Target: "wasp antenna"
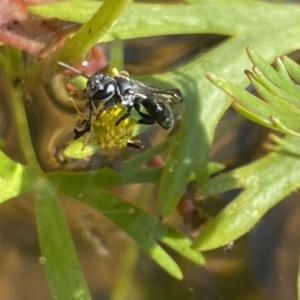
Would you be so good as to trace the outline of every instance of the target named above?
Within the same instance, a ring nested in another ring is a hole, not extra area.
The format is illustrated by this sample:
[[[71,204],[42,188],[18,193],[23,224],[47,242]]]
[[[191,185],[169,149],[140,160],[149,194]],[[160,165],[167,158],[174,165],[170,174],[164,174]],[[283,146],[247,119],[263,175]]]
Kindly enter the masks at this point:
[[[90,79],[90,77],[84,73],[76,69],[65,63],[59,61],[56,63],[63,67],[72,71],[88,79]]]

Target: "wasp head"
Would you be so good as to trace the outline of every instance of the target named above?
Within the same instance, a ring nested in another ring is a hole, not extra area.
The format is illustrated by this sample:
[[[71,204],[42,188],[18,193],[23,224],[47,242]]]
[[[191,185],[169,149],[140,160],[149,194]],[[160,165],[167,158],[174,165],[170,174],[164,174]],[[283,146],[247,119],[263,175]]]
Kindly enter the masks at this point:
[[[116,82],[113,78],[103,74],[97,74],[90,77],[87,83],[86,90],[86,94],[89,99],[94,102],[105,102],[110,100],[113,99],[116,93],[117,88],[116,86]]]

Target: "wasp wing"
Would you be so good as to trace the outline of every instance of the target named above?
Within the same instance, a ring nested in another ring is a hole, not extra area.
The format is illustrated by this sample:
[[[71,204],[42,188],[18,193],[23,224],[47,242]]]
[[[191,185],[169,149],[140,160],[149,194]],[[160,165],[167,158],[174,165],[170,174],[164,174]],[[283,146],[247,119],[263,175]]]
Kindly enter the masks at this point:
[[[168,104],[176,104],[176,105],[182,102],[183,100],[181,93],[179,89],[164,89],[160,88],[135,80],[131,80],[136,84],[137,88],[137,92],[144,95],[149,99],[154,99],[160,102],[162,102]]]

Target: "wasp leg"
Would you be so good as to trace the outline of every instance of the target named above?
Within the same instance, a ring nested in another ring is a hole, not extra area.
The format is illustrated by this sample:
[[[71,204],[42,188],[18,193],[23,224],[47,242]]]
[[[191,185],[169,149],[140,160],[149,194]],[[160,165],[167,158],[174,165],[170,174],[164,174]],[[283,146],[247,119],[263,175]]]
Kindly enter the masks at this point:
[[[143,118],[139,120],[138,119],[138,124],[147,125],[152,125],[156,123],[155,119],[154,119],[150,116],[146,114],[140,112],[139,115]]]
[[[120,123],[131,115],[131,111],[133,107],[128,107],[127,111],[120,119],[119,118],[115,124],[115,126],[118,126]]]
[[[127,145],[129,147],[137,149],[143,149],[144,147],[141,142],[142,141],[136,140],[128,140]]]
[[[155,124],[156,123],[155,119],[150,116],[146,114],[141,112],[140,109],[140,104],[138,103],[137,102],[134,106],[135,109],[138,113],[142,119],[138,120],[138,124],[149,125]]]
[[[74,135],[74,140],[76,140],[82,136],[86,133],[91,131],[91,124],[87,121],[89,120],[84,120],[80,123],[76,124],[75,129],[74,127],[74,131],[75,137]]]

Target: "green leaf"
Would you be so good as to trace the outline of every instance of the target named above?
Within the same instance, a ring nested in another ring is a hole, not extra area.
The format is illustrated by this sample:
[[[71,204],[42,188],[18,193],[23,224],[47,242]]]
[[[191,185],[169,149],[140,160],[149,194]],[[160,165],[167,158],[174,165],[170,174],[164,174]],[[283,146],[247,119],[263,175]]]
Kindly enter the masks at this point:
[[[210,162],[209,165],[209,174],[211,175],[219,172],[225,169],[225,165],[218,163],[214,162]]]
[[[268,103],[269,118],[272,122],[271,117],[276,117],[277,118],[288,127],[296,131],[300,129],[300,126],[294,121],[300,118],[300,110],[288,102],[286,98],[280,97],[274,90],[270,91],[269,89],[265,88],[265,86],[257,81],[254,76],[248,73],[248,77],[256,90],[264,100]],[[298,105],[299,107],[299,102]]]
[[[71,233],[61,206],[52,186],[41,179],[38,181],[36,189],[36,214],[39,239],[43,257],[40,259],[44,264],[47,276],[52,293],[53,299],[58,299],[71,300],[92,299],[87,286],[76,254],[76,250],[72,238]]]
[[[53,187],[48,185],[37,173],[29,168],[14,162],[0,152],[1,169],[0,174],[0,185],[1,191],[0,202],[2,202],[35,189],[36,191],[36,208],[37,224],[42,252],[41,262],[45,263],[47,275],[53,295],[59,299],[85,299],[91,299],[82,274],[80,268],[76,254],[76,252],[70,232],[58,200],[55,195]],[[67,283],[64,279],[68,277]],[[75,294],[70,294],[71,290]]]
[[[265,101],[263,101],[249,93],[222,78],[216,76],[212,74],[207,74],[207,78],[213,83],[233,98],[233,107],[242,115],[257,123],[281,132],[291,134],[296,134],[300,131],[300,127],[297,121],[300,117],[300,110],[296,107],[300,107],[300,101],[291,94],[290,95],[289,90],[280,90],[259,70],[260,66],[253,68],[254,72],[246,71],[246,74],[250,80],[253,86]],[[275,72],[273,68],[271,72]]]
[[[274,63],[274,67],[277,71],[279,73],[280,77],[285,78],[285,80],[290,81],[291,79],[287,70],[287,69],[284,64],[282,60],[283,59],[276,57]]]
[[[287,90],[291,93],[296,97],[300,97],[300,92],[294,85],[290,78],[277,71],[264,59],[256,52],[249,47],[247,47],[247,53],[254,66],[255,66],[266,76],[268,80],[281,89],[286,90]]]
[[[150,4],[130,3],[126,8],[124,12],[119,19],[114,29],[107,34],[102,41],[108,41],[113,40],[115,35],[122,39],[135,38],[153,35],[162,35],[182,33],[198,33],[200,29],[204,32],[211,33],[228,28],[223,20],[221,24],[217,24],[211,23],[208,31],[208,29],[205,17],[207,13],[211,14],[211,10],[213,2],[207,5],[204,1],[199,1],[200,5],[185,5],[185,6],[157,4]],[[91,16],[95,13],[99,6],[99,1],[72,0],[70,1],[59,2],[43,5],[30,7],[29,11],[34,14],[41,16],[58,18],[63,20],[81,23],[87,22]],[[74,13],[70,12],[69,7],[72,6],[81,7]],[[215,14],[222,14],[221,10],[216,5]],[[219,1],[215,1],[215,5],[221,4]]]
[[[35,172],[24,166],[20,164],[13,161],[9,158],[2,152],[0,150],[0,159],[1,163],[0,174],[0,191],[1,189],[0,198],[0,203],[1,203],[17,196],[32,190],[35,181],[37,177]]]
[[[286,155],[278,153],[272,153],[253,163],[219,176],[214,179],[205,187],[204,192],[206,195],[218,192],[222,192],[228,189],[237,188],[243,188],[239,196],[235,199],[210,223],[193,244],[193,248],[201,250],[208,250],[216,248],[235,240],[250,230],[262,217],[271,208],[285,197],[295,190],[300,187],[300,160],[296,157]],[[300,139],[295,137],[289,141],[296,146],[300,147]]]
[[[168,215],[174,210],[185,190],[187,183],[194,172],[199,183],[203,184],[208,181],[208,170],[204,166],[207,160],[205,155],[208,151],[208,148],[202,155],[197,147],[187,147],[187,145],[200,145],[202,142],[207,144],[203,127],[200,122],[194,122],[198,118],[197,113],[199,109],[198,105],[201,104],[195,101],[193,104],[187,103],[184,117],[183,118],[179,133],[175,137],[172,147],[172,154],[167,161],[165,169],[162,174],[159,191],[159,198],[158,202],[160,214],[164,217]],[[193,96],[191,93],[186,93],[186,99]]]
[[[268,150],[277,151],[283,153],[285,152],[290,155],[291,154],[299,157],[300,159],[300,149],[298,145],[296,145],[285,138],[285,139],[278,136],[274,134],[270,134],[269,136],[269,140],[275,143],[275,145],[271,144],[266,144],[264,148],[267,148]]]
[[[265,76],[260,70],[259,67],[253,67],[254,73],[248,72],[250,71],[245,71],[246,74],[251,82],[253,86],[259,94],[266,102],[271,104],[275,106],[281,107],[283,106],[287,109],[294,113],[299,113],[298,111],[300,107],[299,98],[291,94],[288,89],[284,90],[278,87],[270,81]]]
[[[293,79],[297,81],[298,84],[300,84],[300,66],[294,61],[288,57],[286,56],[282,56],[282,60],[283,64],[286,69],[288,73]]]
[[[114,39],[115,35],[122,39],[159,35],[199,33],[213,33],[226,35],[232,37],[216,47],[211,51],[198,56],[179,68],[177,73],[172,72],[155,77],[184,91],[184,101],[187,105],[187,112],[183,122],[182,128],[174,143],[173,154],[168,163],[163,176],[162,184],[169,184],[176,189],[170,192],[161,187],[160,198],[161,211],[168,214],[178,201],[181,193],[184,189],[188,180],[193,176],[202,184],[206,182],[208,171],[208,154],[213,138],[215,127],[224,112],[230,104],[230,100],[206,80],[204,74],[211,71],[246,88],[248,84],[246,77],[241,75],[240,71],[250,67],[249,61],[244,53],[246,43],[263,53],[267,63],[276,56],[299,48],[300,12],[298,6],[286,5],[274,5],[257,1],[211,1],[199,0],[197,5],[165,5],[132,3],[127,7],[114,28],[103,37],[102,41],[109,41]],[[107,171],[103,173],[104,177],[94,173],[89,176],[82,174],[75,176],[62,176],[62,181],[70,185],[74,182],[68,179],[75,178],[75,183],[80,185],[80,178],[84,179],[83,185],[95,174],[98,180],[92,181],[95,187],[103,181],[107,184],[122,184],[132,180],[148,182],[160,179],[161,170],[140,170],[125,169],[121,176]],[[92,16],[98,4],[85,1],[67,1],[49,5],[50,10],[44,15],[83,22]],[[276,127],[267,113],[269,107],[266,105],[260,108],[262,117],[261,123],[265,123],[271,128]],[[235,177],[223,181],[227,187],[243,186],[244,182]],[[57,173],[48,177],[59,185],[59,177]],[[169,181],[168,174],[172,167],[177,162],[173,169],[176,172]],[[77,8],[74,13],[69,10],[71,3]],[[222,189],[222,183],[215,186],[215,190]],[[43,13],[42,8],[36,7],[36,12]],[[283,179],[289,170],[283,172]],[[149,176],[145,179],[138,179],[143,176]],[[87,183],[87,190],[92,187]],[[252,183],[256,183],[252,175]],[[286,78],[284,74],[280,72],[281,76]],[[166,206],[161,201],[167,201]],[[182,168],[183,172],[184,177],[180,173]],[[247,186],[250,194],[251,187]],[[106,175],[113,177],[106,179]],[[280,43],[277,42],[280,35]],[[258,196],[260,192],[255,190]]]
[[[209,80],[223,91],[234,99],[232,105],[241,115],[259,124],[270,128],[275,129],[275,127],[272,123],[270,119],[270,114],[269,105],[253,95],[246,91],[242,88],[222,78],[210,73],[206,74],[206,75]]]
[[[151,258],[171,275],[178,279],[182,279],[182,273],[178,266],[168,254],[159,246],[155,240],[161,241],[185,257],[201,265],[204,261],[200,253],[190,249],[191,241],[186,237],[174,229],[160,222],[144,212],[140,209],[112,194],[93,185],[89,188],[86,184],[74,184],[72,185],[61,182],[56,187],[62,192],[71,197],[77,198],[95,208],[130,235]]]
[[[155,168],[146,170],[134,169],[127,170],[126,164],[123,171],[118,172],[114,170],[105,168],[98,171],[85,172],[63,173],[55,173],[55,172],[47,174],[47,178],[55,185],[65,184],[68,185],[77,185],[88,188],[92,188],[94,186],[105,188],[135,183],[152,183],[157,182],[160,177],[162,172],[162,168]]]
[[[45,180],[34,150],[30,134],[22,96],[21,89],[13,85],[10,78],[16,69],[21,69],[23,65],[22,58],[20,51],[13,51],[5,48],[7,55],[7,65],[2,65],[3,76],[2,82],[7,89],[7,101],[11,100],[14,111],[14,116],[18,133],[14,136],[19,136],[21,145],[27,166],[14,162],[0,151],[1,170],[0,179],[1,192],[0,201],[2,202],[18,195],[34,190],[36,191],[36,208],[37,226],[42,253],[41,263],[44,263],[51,290],[53,294],[53,298],[60,299],[91,299],[90,295],[80,268],[72,238],[61,208],[52,186]]]
[[[179,68],[177,73],[168,73],[154,78],[171,83],[183,91],[184,99],[188,111],[173,146],[173,150],[162,177],[159,198],[159,207],[163,216],[169,214],[178,202],[190,176],[195,175],[201,186],[208,180],[208,152],[213,139],[214,129],[220,118],[230,104],[229,100],[206,81],[204,74],[208,71],[220,73],[243,86],[247,86],[247,80],[237,71],[248,67],[249,63],[244,53],[245,41],[263,52],[267,61],[284,52],[291,51],[299,47],[298,36],[300,13],[294,6],[280,5],[272,5],[255,1],[215,1],[206,1],[202,0],[196,5],[186,5],[182,6],[174,5],[144,4],[132,3],[127,6],[116,24],[109,33],[103,37],[103,41],[113,40],[116,35],[121,39],[170,34],[213,33],[231,36],[232,38],[208,53]],[[89,18],[96,9],[97,3],[86,1],[70,1],[47,5],[47,12],[41,12],[46,7],[32,7],[31,11],[37,14],[69,20],[83,22]],[[266,124],[271,128],[275,127],[269,119],[268,106],[261,108],[263,116],[262,124]],[[74,16],[67,11],[66,7],[71,4],[81,8]],[[280,35],[282,39],[280,44],[274,37]]]
[[[101,152],[102,150],[95,140],[93,140],[91,144],[87,145],[86,145],[83,150],[84,143],[84,139],[83,137],[81,138],[71,142],[72,143],[66,147],[63,153],[66,157],[74,158],[79,159],[87,157]]]

